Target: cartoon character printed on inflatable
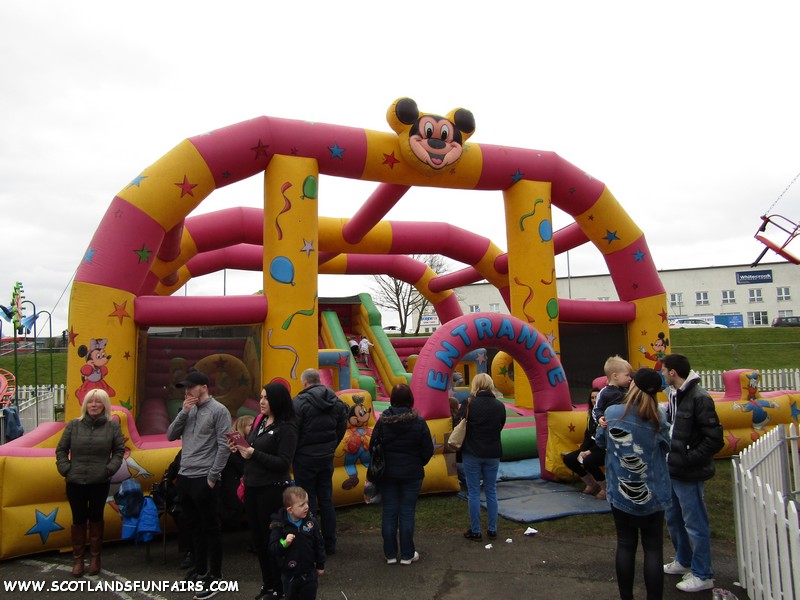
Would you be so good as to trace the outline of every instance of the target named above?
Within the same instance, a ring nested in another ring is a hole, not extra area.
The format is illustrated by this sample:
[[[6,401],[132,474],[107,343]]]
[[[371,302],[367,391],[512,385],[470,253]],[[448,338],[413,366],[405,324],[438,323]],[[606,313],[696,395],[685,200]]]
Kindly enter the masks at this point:
[[[766,408],[780,408],[777,403],[761,398],[758,390],[760,375],[754,372],[746,374],[747,382],[747,399],[743,404],[733,403],[732,409],[752,413],[753,425],[753,430],[750,437],[754,441],[760,437],[760,433],[770,421],[769,415]]]
[[[639,351],[649,360],[654,361],[654,365],[652,368],[657,371],[660,371],[662,367],[662,360],[667,354],[667,349],[669,346],[669,341],[664,332],[659,332],[656,340],[651,345],[653,353],[647,352],[643,345],[639,347]]]
[[[122,463],[117,471],[112,475],[111,484],[117,484],[127,479],[140,477],[144,479],[152,477],[152,473],[138,463],[131,455],[130,439],[123,434],[123,438],[125,445],[125,449]],[[121,420],[118,414],[114,413],[111,418],[121,424]],[[109,496],[112,497],[115,490],[109,491]]]
[[[469,110],[461,108],[454,109],[445,117],[433,114],[421,113],[415,101],[409,98],[399,98],[387,110],[387,122],[398,135],[401,149],[408,163],[421,172],[430,175],[441,171],[457,162],[463,154],[465,141],[475,132],[475,117]]]
[[[342,482],[342,489],[347,490],[354,488],[359,482],[356,465],[359,460],[364,467],[369,467],[370,458],[369,447],[373,428],[368,426],[372,409],[364,405],[364,395],[353,395],[353,403],[348,412],[348,426],[342,444],[345,453],[344,458],[345,473],[349,476]]]
[[[104,379],[108,372],[107,364],[110,360],[111,356],[106,354],[107,338],[101,339],[90,339],[89,346],[81,345],[78,349],[78,354],[81,358],[86,357],[86,364],[81,367],[81,376],[82,384],[76,391],[76,395],[81,405],[87,393],[93,389],[102,389],[106,391],[110,397],[114,397],[117,393],[108,384]]]

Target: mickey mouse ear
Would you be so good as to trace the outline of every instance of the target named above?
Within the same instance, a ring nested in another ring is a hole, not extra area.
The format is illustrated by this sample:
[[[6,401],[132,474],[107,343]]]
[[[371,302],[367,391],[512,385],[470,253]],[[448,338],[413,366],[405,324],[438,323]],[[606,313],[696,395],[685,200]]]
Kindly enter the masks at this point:
[[[416,121],[420,116],[417,104],[413,99],[406,97],[402,97],[394,101],[387,111],[387,121],[392,129],[398,134]]]
[[[475,118],[472,112],[463,108],[457,108],[448,113],[447,117],[451,122],[455,124],[462,133],[462,141],[465,141],[474,133],[476,126]]]

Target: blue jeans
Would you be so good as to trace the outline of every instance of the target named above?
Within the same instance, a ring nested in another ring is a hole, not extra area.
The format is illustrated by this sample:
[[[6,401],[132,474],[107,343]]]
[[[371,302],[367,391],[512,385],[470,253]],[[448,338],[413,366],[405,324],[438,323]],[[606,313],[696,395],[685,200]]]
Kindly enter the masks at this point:
[[[676,552],[675,560],[684,566],[690,566],[693,574],[703,579],[712,579],[710,530],[708,516],[704,500],[704,482],[686,482],[672,479],[672,506],[666,510],[666,521],[671,540]]]
[[[498,504],[496,490],[496,483],[499,466],[500,458],[483,458],[463,452],[462,457],[468,494],[468,501],[471,532],[476,533],[481,533],[480,516],[480,482],[483,481],[488,517],[488,530],[497,532],[498,514]]]
[[[293,472],[296,484],[304,489],[308,494],[308,501],[309,507],[313,514],[319,518],[326,551],[331,554],[336,551],[336,515],[332,497],[333,458],[329,461],[320,460],[316,463],[307,464],[296,460],[293,465]]]
[[[398,530],[399,528],[400,560],[408,560],[414,557],[415,547],[413,538],[415,526],[415,511],[418,497],[422,484],[422,479],[416,480],[383,479],[379,484],[382,501],[382,531],[384,554],[387,559],[398,558]]]

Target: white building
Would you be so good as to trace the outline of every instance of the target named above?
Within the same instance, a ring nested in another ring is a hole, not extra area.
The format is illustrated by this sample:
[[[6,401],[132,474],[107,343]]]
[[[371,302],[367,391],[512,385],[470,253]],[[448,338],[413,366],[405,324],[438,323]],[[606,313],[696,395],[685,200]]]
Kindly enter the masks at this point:
[[[737,265],[658,271],[667,294],[668,312],[670,316],[697,316],[710,317],[731,327],[769,326],[775,317],[800,315],[800,266],[784,262],[776,263],[763,263],[754,268],[747,265]],[[557,278],[558,294],[560,298],[565,298],[615,301],[619,299],[610,276],[606,274]],[[486,281],[456,289],[458,301],[464,312],[495,312],[510,314],[496,287]],[[439,327],[436,315],[424,316],[420,333],[431,333]]]

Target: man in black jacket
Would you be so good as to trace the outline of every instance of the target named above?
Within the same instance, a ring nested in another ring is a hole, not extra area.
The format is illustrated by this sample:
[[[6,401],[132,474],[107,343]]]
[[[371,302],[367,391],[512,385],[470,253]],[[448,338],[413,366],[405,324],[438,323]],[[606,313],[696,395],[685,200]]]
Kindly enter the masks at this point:
[[[319,372],[315,369],[307,369],[300,375],[304,388],[294,400],[294,406],[298,429],[298,442],[293,463],[293,471],[296,483],[308,492],[309,508],[320,519],[326,554],[333,555],[336,549],[336,519],[332,496],[333,459],[335,450],[343,438],[347,427],[347,406],[331,389],[321,384]]]
[[[704,498],[704,482],[715,475],[714,456],[724,445],[723,430],[716,412],[714,402],[709,395],[699,384],[699,376],[693,371],[687,358],[679,354],[670,354],[662,360],[662,374],[668,387],[669,403],[667,418],[671,425],[671,444],[668,460],[672,489],[672,505],[666,512],[666,522],[676,554],[674,562],[664,565],[664,573],[684,576],[676,586],[680,591],[695,592],[713,588],[714,584],[711,556],[710,528]]]

